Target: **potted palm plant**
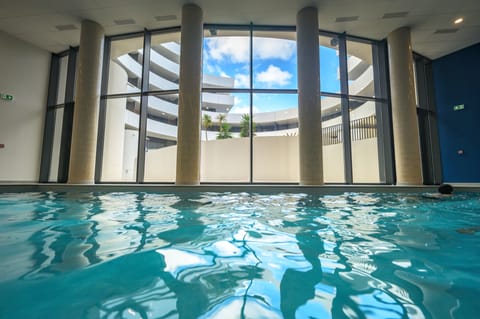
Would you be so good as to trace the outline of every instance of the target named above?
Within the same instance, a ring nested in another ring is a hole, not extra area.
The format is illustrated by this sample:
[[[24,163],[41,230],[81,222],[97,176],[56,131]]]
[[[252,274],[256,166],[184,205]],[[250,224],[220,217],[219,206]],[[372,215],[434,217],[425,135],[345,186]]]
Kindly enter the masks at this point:
[[[208,142],[208,133],[207,133],[209,128],[212,127],[213,123],[210,115],[206,114],[204,114],[202,118],[202,126],[204,127],[205,131],[206,142],[207,140]]]
[[[226,118],[226,115],[224,114],[219,114],[217,117],[217,118],[219,125],[219,132],[217,135],[217,139],[225,139],[232,138],[231,131],[230,133],[231,126],[227,123],[225,122]]]

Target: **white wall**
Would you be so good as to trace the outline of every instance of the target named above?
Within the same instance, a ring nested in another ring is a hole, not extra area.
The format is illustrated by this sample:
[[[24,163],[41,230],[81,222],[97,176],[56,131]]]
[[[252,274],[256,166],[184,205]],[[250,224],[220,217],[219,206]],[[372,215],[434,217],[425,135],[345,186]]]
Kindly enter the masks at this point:
[[[201,146],[201,182],[248,182],[250,178],[250,138],[233,138],[231,139],[226,139],[202,141]]]
[[[14,181],[29,182],[38,181],[43,137],[43,132],[48,86],[50,62],[50,53],[19,40],[0,31],[0,92],[9,94],[14,96],[14,100],[9,102],[0,100],[0,144],[5,144],[5,148],[0,149],[0,181]]]
[[[255,136],[253,144],[253,182],[279,182],[299,182],[299,155],[298,136]]]
[[[283,136],[261,137],[255,136],[254,141],[254,167],[253,172],[254,182],[299,182],[298,136]],[[232,139],[202,141],[201,182],[248,182],[250,165],[249,156],[249,138],[234,138]],[[352,154],[353,182],[358,183],[379,183],[378,155],[376,138],[352,141]],[[175,166],[176,146],[170,146],[159,149],[149,150],[146,155],[145,181],[153,182],[157,181],[166,182],[173,182],[175,178]],[[343,160],[343,143],[323,146],[323,166],[325,183],[340,183],[345,182]],[[126,151],[136,155],[136,146],[130,144],[131,150],[126,149]],[[123,166],[130,166],[130,170],[134,170],[135,161],[131,161]]]
[[[379,183],[380,179],[379,169],[378,162],[378,146],[376,138],[371,138],[369,139],[358,140],[352,142],[352,175],[354,183]]]

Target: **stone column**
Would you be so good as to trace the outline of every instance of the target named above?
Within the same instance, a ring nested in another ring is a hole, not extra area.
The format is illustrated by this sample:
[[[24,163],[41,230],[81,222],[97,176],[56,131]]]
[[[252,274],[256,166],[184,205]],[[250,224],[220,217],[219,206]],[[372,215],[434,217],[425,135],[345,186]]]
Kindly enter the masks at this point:
[[[201,8],[193,4],[185,4],[182,9],[181,43],[179,93],[178,127],[177,134],[178,139],[177,144],[176,184],[181,185],[198,185],[200,180],[200,148],[201,104],[202,64],[203,26],[203,14]]]
[[[77,71],[75,104],[71,148],[68,183],[77,184],[89,184],[94,183],[95,165],[98,123],[98,118],[103,50],[104,38],[104,31],[102,27],[95,22],[88,20],[82,21],[78,64]]]
[[[412,52],[410,36],[410,29],[407,27],[402,27],[390,33],[387,39],[388,43],[390,76],[393,131],[397,185],[422,185],[422,178],[419,135],[419,130],[416,109],[415,88]]]
[[[318,29],[318,13],[316,8],[312,7],[306,7],[298,12],[297,17],[297,24],[298,90],[299,144],[300,185],[320,185],[324,184],[323,175],[322,136],[320,92],[319,38]]]

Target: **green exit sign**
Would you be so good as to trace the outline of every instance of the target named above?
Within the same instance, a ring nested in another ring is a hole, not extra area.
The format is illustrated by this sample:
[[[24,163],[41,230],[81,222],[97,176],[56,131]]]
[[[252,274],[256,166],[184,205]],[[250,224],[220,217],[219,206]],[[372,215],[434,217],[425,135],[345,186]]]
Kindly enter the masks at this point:
[[[455,105],[453,108],[454,112],[455,111],[463,110],[465,108],[464,104],[460,104],[462,105]]]
[[[0,94],[0,99],[2,100],[11,101],[13,100],[13,96],[12,95],[4,94]]]

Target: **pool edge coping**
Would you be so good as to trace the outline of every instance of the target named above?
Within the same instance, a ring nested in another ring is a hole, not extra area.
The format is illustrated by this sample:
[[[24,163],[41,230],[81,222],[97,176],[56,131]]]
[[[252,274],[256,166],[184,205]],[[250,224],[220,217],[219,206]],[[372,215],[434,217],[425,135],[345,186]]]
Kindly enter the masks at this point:
[[[329,193],[362,192],[370,193],[375,192],[401,193],[412,192],[437,192],[437,185],[419,185],[415,186],[393,185],[333,185],[311,186],[289,185],[256,184],[240,185],[231,184],[227,185],[223,184],[215,184],[188,186],[168,184],[62,184],[40,183],[0,183],[0,193],[23,192],[46,192],[50,191],[57,192],[127,192],[137,191],[140,192],[144,191],[151,192],[266,192],[319,193],[323,194]],[[465,186],[467,185],[456,186],[453,183],[456,192],[480,192],[480,186]]]

